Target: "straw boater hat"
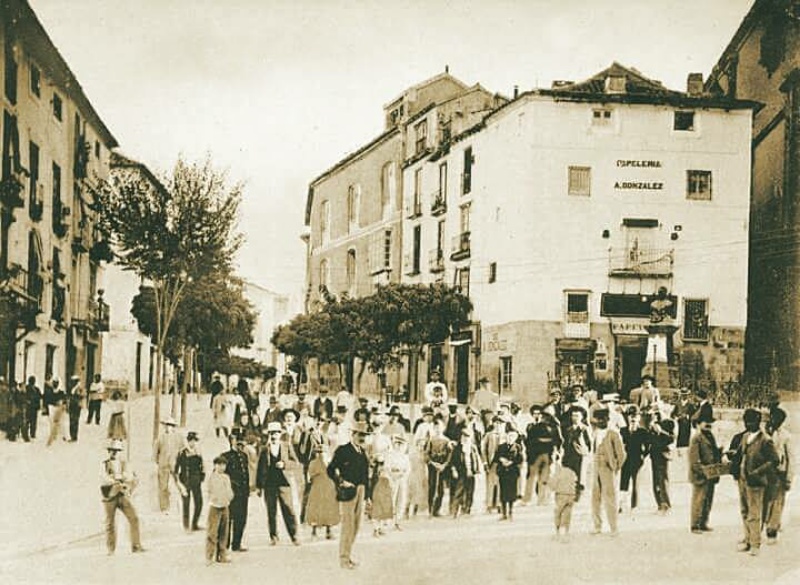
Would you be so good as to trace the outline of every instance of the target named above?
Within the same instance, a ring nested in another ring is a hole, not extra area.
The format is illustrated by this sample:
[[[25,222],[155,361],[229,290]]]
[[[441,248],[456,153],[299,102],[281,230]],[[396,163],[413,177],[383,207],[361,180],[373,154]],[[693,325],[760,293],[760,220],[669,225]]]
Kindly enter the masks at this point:
[[[108,441],[107,448],[107,450],[112,451],[122,451],[123,449],[123,445],[121,440],[116,439]]]
[[[281,424],[278,422],[270,422],[267,427],[267,433],[271,434],[274,433],[282,433],[283,431]]]
[[[177,423],[173,417],[169,416],[168,416],[161,421],[163,425],[172,426],[177,426]]]

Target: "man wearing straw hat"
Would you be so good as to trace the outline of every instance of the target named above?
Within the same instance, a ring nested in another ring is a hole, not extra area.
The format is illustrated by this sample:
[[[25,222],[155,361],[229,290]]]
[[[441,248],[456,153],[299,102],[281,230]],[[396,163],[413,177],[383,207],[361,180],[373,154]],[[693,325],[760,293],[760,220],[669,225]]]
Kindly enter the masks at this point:
[[[132,553],[144,552],[140,539],[138,516],[129,496],[136,483],[135,475],[128,470],[126,462],[118,458],[119,453],[122,449],[122,442],[118,440],[110,440],[107,448],[109,456],[103,463],[102,471],[101,492],[106,515],[105,529],[108,554],[113,556],[116,546],[116,533],[115,518],[117,509],[121,510],[129,522]]]
[[[168,513],[170,503],[169,482],[170,476],[173,476],[178,454],[185,445],[183,437],[174,432],[177,424],[173,417],[166,417],[162,422],[163,432],[155,442],[153,452],[153,460],[157,464],[159,504],[161,512]]]

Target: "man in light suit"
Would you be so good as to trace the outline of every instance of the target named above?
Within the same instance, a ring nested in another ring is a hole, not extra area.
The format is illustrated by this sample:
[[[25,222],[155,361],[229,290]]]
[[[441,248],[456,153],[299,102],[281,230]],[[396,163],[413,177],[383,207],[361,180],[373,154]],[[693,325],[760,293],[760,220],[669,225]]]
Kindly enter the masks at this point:
[[[293,504],[292,486],[294,471],[299,465],[294,449],[290,443],[280,440],[283,430],[280,423],[274,422],[269,424],[267,430],[269,438],[260,455],[257,468],[257,487],[263,492],[267,510],[271,545],[276,545],[278,541],[277,530],[277,505],[280,504],[281,512],[289,535],[295,546],[300,544],[297,538],[297,522]]]
[[[593,439],[594,462],[591,481],[592,489],[592,514],[594,526],[592,534],[599,534],[602,528],[601,505],[605,508],[606,517],[610,530],[610,535],[616,537],[618,533],[617,519],[618,515],[618,496],[619,474],[626,457],[624,445],[618,430],[609,426],[609,420],[610,414],[607,408],[595,410],[595,423],[596,427]]]

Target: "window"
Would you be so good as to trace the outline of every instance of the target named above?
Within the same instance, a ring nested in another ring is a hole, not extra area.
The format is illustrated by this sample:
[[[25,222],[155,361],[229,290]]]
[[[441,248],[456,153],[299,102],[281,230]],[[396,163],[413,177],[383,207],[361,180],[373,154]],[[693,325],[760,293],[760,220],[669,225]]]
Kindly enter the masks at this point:
[[[63,206],[61,196],[61,171],[60,166],[54,162],[52,164],[52,192],[53,214],[52,219],[54,230],[61,222],[61,215]]]
[[[395,190],[396,186],[394,164],[388,161],[382,168],[381,179],[381,197],[382,215],[385,219],[390,215],[394,206],[395,198]]]
[[[684,313],[683,336],[683,340],[700,341],[708,341],[709,337],[708,310],[708,299],[684,299]]]
[[[496,282],[497,272],[497,263],[492,261],[489,265],[489,275],[488,279],[489,283],[494,283]]]
[[[412,273],[417,275],[420,271],[421,261],[421,226],[418,225],[414,227],[413,234]]]
[[[96,140],[94,144],[94,150],[96,159],[98,159],[99,160],[101,152],[100,142]]]
[[[612,118],[612,114],[611,110],[602,108],[600,109],[592,109],[592,124],[596,126],[606,126],[610,124]]]
[[[471,192],[471,185],[472,167],[474,163],[474,158],[472,152],[472,147],[467,147],[464,151],[463,171],[462,180],[462,195],[465,195]]]
[[[322,244],[326,244],[330,238],[330,210],[329,201],[322,201],[320,208],[320,224],[321,240]]]
[[[712,172],[701,170],[687,170],[687,187],[686,198],[692,200],[712,200]]]
[[[695,111],[681,111],[679,110],[674,112],[674,120],[673,129],[676,131],[694,131],[695,127]]]
[[[348,294],[351,298],[355,296],[356,288],[356,251],[353,249],[349,249],[347,255],[347,262],[346,266],[347,276],[347,282]]]
[[[416,138],[415,147],[415,154],[419,154],[423,152],[427,147],[427,137],[428,129],[427,120],[423,120],[415,126],[415,134]]]
[[[31,93],[37,97],[40,97],[41,93],[41,74],[39,68],[32,64],[30,66],[30,89]]]
[[[564,334],[568,338],[588,338],[590,335],[589,310],[589,292],[566,291],[566,308]]]
[[[440,220],[437,225],[437,256],[442,256],[445,244],[445,220]]]
[[[54,117],[59,121],[63,120],[62,119],[63,113],[63,107],[62,100],[58,94],[54,93],[52,102],[53,112]]]
[[[30,175],[29,180],[29,212],[31,219],[37,220],[41,218],[43,202],[40,197],[41,194],[38,189],[39,175],[39,149],[38,145],[31,141],[29,144],[29,171]]]
[[[359,223],[360,189],[360,185],[351,185],[348,189],[348,196],[347,200],[348,212],[348,227],[351,229],[358,227]]]
[[[460,233],[465,234],[470,232],[470,204],[465,204],[460,207]]]
[[[13,105],[17,103],[17,85],[18,81],[17,77],[18,67],[15,56],[15,48],[10,38],[9,31],[6,31],[5,54],[5,78],[4,82],[6,99]]]
[[[391,266],[392,235],[392,230],[384,230],[383,253],[383,264],[384,268],[389,269]]]
[[[513,383],[513,361],[512,356],[500,356],[500,379],[499,388],[501,393],[504,391],[511,391]]]
[[[569,166],[568,173],[568,195],[585,196],[590,196],[591,192],[591,167],[579,166]]]
[[[447,162],[444,162],[439,165],[439,195],[442,201],[446,201],[447,193]]]
[[[414,174],[413,199],[412,209],[410,211],[411,217],[415,217],[421,214],[421,199],[422,177],[422,169],[416,169]]]
[[[49,344],[46,345],[45,366],[45,379],[48,380],[54,376],[54,368],[55,360],[56,346]]]
[[[320,291],[325,290],[330,290],[330,275],[329,264],[327,259],[323,259],[320,263],[319,268],[319,287]]]
[[[469,296],[470,282],[470,268],[460,268],[457,273],[457,289],[461,294],[465,296]]]

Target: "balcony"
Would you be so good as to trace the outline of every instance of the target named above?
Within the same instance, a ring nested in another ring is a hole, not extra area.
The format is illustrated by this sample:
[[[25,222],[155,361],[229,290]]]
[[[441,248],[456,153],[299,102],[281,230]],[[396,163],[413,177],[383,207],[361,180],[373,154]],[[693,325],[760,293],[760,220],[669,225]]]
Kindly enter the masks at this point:
[[[590,338],[590,329],[589,316],[588,312],[568,312],[566,315],[566,319],[564,325],[564,338],[582,339],[586,339]]]
[[[452,247],[451,260],[455,261],[465,259],[470,257],[470,232],[467,231],[460,234],[452,239]]]
[[[53,294],[51,316],[52,320],[58,323],[63,323],[65,318],[66,294],[66,287],[54,282],[53,287]]]
[[[67,206],[64,206],[59,197],[53,201],[53,212],[52,221],[53,233],[59,238],[64,238],[69,230],[69,224],[67,220],[71,213],[71,209]]]
[[[5,293],[11,300],[15,309],[13,319],[28,330],[36,329],[36,315],[41,312],[41,303],[43,287],[43,281],[40,275],[34,273],[32,275],[18,264],[11,264],[7,270],[0,270],[0,293]]]
[[[630,247],[621,250],[612,248],[610,252],[609,269],[609,276],[630,277],[666,278],[673,275],[674,249],[669,249],[634,247]]]
[[[435,191],[431,196],[431,214],[434,216],[439,216],[447,212],[447,208],[446,200],[441,191]]]
[[[84,298],[79,300],[74,312],[72,319],[73,324],[90,332],[107,332],[109,329],[109,306],[102,300],[102,296],[98,292],[98,296],[97,300],[90,298]]]
[[[10,208],[24,207],[24,199],[22,195],[24,187],[20,173],[13,173],[0,180],[0,200],[5,205]]]
[[[444,263],[444,253],[442,249],[434,249],[429,252],[429,271],[432,273],[436,273],[443,272],[445,268]]]

